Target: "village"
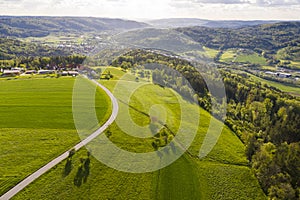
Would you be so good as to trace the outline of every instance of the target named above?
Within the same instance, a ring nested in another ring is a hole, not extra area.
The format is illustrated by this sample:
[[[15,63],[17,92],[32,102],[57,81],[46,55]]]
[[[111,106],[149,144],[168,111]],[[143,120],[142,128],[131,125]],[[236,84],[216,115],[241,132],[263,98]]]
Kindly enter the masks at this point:
[[[0,77],[15,77],[20,76],[45,75],[50,75],[67,76],[71,76],[75,77],[79,75],[79,71],[78,73],[79,68],[77,68],[69,70],[58,68],[53,67],[55,68],[51,69],[47,69],[31,70],[27,70],[24,68],[18,68],[4,69],[0,69]]]

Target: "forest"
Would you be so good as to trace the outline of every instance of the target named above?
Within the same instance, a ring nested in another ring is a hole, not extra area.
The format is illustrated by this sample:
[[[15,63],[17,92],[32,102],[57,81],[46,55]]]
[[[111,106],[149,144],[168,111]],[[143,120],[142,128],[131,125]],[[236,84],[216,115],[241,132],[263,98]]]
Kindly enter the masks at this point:
[[[62,56],[71,55],[71,52],[64,50],[59,49],[46,46],[38,45],[33,43],[23,42],[19,40],[15,39],[0,38],[0,60],[9,60],[21,57],[33,57],[54,56]]]
[[[235,29],[221,28],[192,27],[186,28],[179,28],[175,30],[183,33],[202,44],[208,47],[218,49],[241,48],[256,50],[257,52],[266,51],[273,52],[284,47],[297,45],[300,41],[299,37],[300,31],[300,22],[280,22],[282,23],[270,24],[266,24]]]

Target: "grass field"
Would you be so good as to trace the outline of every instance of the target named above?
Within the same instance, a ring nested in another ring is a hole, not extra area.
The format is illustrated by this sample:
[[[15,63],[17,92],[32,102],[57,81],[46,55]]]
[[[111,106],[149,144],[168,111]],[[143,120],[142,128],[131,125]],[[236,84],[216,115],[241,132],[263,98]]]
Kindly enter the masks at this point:
[[[276,87],[277,88],[284,92],[299,96],[300,92],[300,87],[289,85],[281,83],[280,83],[273,81],[266,80],[253,75],[250,75],[252,79],[261,83],[264,83],[270,86]]]
[[[229,63],[229,62],[233,62],[234,59],[236,55],[236,50],[228,50],[224,52],[220,58],[220,62]]]
[[[235,61],[235,62],[242,63],[249,63],[262,65],[266,65],[267,63],[266,59],[261,56],[260,56],[256,53],[254,53],[249,55],[241,54],[243,55],[238,55]]]
[[[139,199],[143,200],[150,199],[188,199],[266,199],[259,186],[258,182],[251,173],[244,154],[244,146],[235,135],[227,128],[224,129],[219,141],[210,154],[202,160],[195,158],[199,152],[199,147],[202,143],[209,125],[209,121],[214,119],[205,111],[200,108],[200,125],[197,130],[197,134],[193,143],[188,152],[170,166],[154,172],[138,174],[126,173],[115,170],[106,166],[92,157],[90,159],[90,166],[88,177],[79,185],[74,182],[75,181],[81,165],[79,161],[87,158],[87,151],[83,149],[72,158],[72,170],[66,177],[64,173],[67,161],[60,164],[36,181],[15,197],[15,199]],[[135,91],[131,97],[129,106],[119,101],[120,107],[129,109],[130,116],[137,124],[142,125],[149,123],[150,119],[144,112],[148,112],[152,104],[162,104],[168,114],[166,121],[168,126],[175,132],[178,128],[180,112],[179,105],[173,102],[177,101],[176,96],[171,90],[154,85],[146,85]],[[143,139],[130,136],[121,130],[117,123],[114,123],[105,134],[111,133],[110,139],[114,144],[123,149],[134,152],[149,152],[154,150],[150,143],[154,140],[150,138]],[[114,80],[106,81],[101,82],[113,92],[118,83],[118,79],[125,74],[116,69],[109,69],[114,76]],[[136,79],[130,75],[125,77],[121,85],[136,84],[131,81]],[[199,109],[198,106],[186,102],[187,109]],[[193,119],[181,122],[186,124],[193,123]],[[102,147],[98,144],[98,148]]]
[[[0,195],[30,174],[44,165],[65,151],[69,149],[80,140],[74,126],[72,110],[72,95],[74,80],[73,78],[41,78],[43,79],[34,78],[32,79],[20,79],[12,80],[0,79],[0,146]],[[95,97],[97,102],[96,106],[98,119],[102,124],[109,116],[110,110],[109,103],[109,99],[103,91],[99,90]],[[91,83],[85,82],[89,85]]]
[[[216,56],[219,52],[219,50],[212,49],[207,47],[203,47],[203,49],[204,49],[206,54],[211,58],[212,58],[212,59],[216,57]]]
[[[267,64],[266,59],[254,52],[250,53],[243,53],[236,49],[229,49],[223,53],[220,59],[221,62],[230,63],[230,62],[245,63],[257,64],[261,65],[265,65]]]

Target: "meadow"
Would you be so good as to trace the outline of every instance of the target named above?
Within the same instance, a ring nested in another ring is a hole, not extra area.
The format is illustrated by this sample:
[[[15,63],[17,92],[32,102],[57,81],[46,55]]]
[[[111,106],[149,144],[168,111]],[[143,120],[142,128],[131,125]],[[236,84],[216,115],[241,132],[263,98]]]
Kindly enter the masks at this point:
[[[188,111],[199,110],[200,114],[200,126],[196,128],[196,134],[195,139],[188,151],[175,162],[167,167],[154,172],[136,174],[121,172],[106,166],[92,156],[88,157],[87,149],[83,149],[76,153],[71,161],[71,169],[67,175],[65,173],[68,161],[63,162],[23,190],[13,199],[144,199],[188,199],[265,199],[263,192],[250,170],[244,152],[245,147],[234,133],[225,126],[216,145],[206,158],[200,159],[198,157],[200,147],[203,142],[210,121],[215,119],[211,115],[194,104],[181,99]],[[114,75],[114,79],[100,82],[115,93],[118,85],[120,94],[115,94],[119,100],[120,110],[125,109],[129,110],[130,117],[137,125],[148,125],[152,119],[147,114],[153,105],[161,105],[167,113],[166,124],[175,134],[179,125],[180,108],[177,95],[171,90],[140,80],[140,83],[146,83],[133,92],[130,98],[129,104],[125,104],[121,96],[126,92],[121,88],[133,84],[138,84],[133,75],[126,75],[117,69],[109,68],[110,72]],[[154,151],[152,144],[155,138],[137,138],[129,135],[120,128],[118,123],[113,123],[105,134],[118,147],[131,152],[150,152]],[[87,176],[78,183],[77,178],[86,162],[89,159]],[[180,123],[193,127],[194,120],[187,118]],[[96,139],[88,148],[92,147],[102,149]],[[115,157],[111,151],[111,159],[127,160],[125,158]],[[117,118],[126,121],[121,114]],[[93,148],[92,155],[96,154]],[[124,76],[122,80],[118,79]]]
[[[0,78],[0,143],[1,147],[0,152],[0,196],[17,183],[47,163],[72,147],[81,140],[80,139],[74,126],[72,110],[72,93],[75,78],[23,78],[9,80]],[[108,119],[111,108],[110,109],[109,99],[104,92],[99,89],[96,94],[96,106],[99,123],[103,123]],[[92,84],[86,81],[87,85]]]
[[[254,52],[250,53],[243,53],[236,49],[230,49],[228,50],[227,50],[221,55],[220,60],[221,62],[228,63],[232,62],[241,63],[249,63],[254,64],[265,65],[267,64],[266,59]]]
[[[219,50],[212,49],[207,47],[203,47],[203,49],[204,49],[206,54],[207,54],[209,58],[214,59],[217,55],[219,52]]]
[[[279,83],[277,82],[264,79],[261,78],[253,75],[250,75],[253,80],[275,87],[284,92],[299,96],[300,92],[300,87],[295,86],[282,83]]]

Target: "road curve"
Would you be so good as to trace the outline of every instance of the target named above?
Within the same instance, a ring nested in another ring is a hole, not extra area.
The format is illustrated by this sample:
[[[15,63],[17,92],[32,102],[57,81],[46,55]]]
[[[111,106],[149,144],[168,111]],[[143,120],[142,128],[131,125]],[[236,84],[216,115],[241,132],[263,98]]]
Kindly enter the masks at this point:
[[[26,178],[2,196],[1,195],[0,200],[7,200],[11,198],[35,180],[55,166],[64,160],[69,157],[69,151],[67,151],[44,166]],[[115,120],[117,116],[119,109],[118,103],[117,100],[109,90],[99,83],[97,81],[93,80],[94,83],[98,86],[103,89],[110,98],[112,103],[112,113],[108,121],[88,137],[84,140],[79,143],[75,146],[73,148],[77,151],[97,137],[107,129],[109,125],[111,125]]]

